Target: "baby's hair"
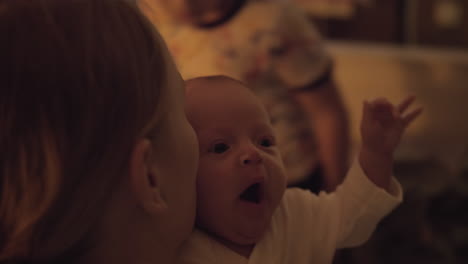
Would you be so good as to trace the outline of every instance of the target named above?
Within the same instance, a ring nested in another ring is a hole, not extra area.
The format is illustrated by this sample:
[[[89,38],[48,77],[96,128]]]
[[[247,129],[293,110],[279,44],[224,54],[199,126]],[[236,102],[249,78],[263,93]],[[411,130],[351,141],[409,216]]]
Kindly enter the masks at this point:
[[[136,7],[134,0],[0,0],[0,61],[0,263],[16,260],[52,262],[62,259],[66,263],[70,263],[69,257],[81,254],[77,251],[93,246],[95,230],[115,187],[128,168],[128,162],[133,146],[138,139],[156,132],[161,114],[160,103],[164,96],[162,87],[166,85],[167,68],[163,42],[152,26]]]

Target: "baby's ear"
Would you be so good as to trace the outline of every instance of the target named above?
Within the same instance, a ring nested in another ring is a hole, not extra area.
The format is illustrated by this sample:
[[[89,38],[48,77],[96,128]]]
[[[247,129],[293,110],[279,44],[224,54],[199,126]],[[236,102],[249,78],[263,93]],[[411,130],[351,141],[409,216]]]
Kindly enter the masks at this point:
[[[161,192],[160,180],[160,176],[156,171],[155,167],[152,163],[152,147],[151,142],[147,139],[140,139],[134,147],[131,157],[129,173],[131,189],[138,204],[149,214],[158,214],[166,210],[167,206],[166,202]]]

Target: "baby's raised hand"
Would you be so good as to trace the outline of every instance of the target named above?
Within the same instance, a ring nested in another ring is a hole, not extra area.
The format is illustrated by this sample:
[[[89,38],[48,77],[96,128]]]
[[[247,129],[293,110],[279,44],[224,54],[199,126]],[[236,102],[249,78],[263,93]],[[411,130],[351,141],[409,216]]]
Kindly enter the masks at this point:
[[[361,125],[362,147],[371,153],[378,155],[392,155],[398,144],[405,129],[421,112],[423,108],[418,108],[409,112],[407,111],[410,105],[414,102],[415,98],[413,95],[403,100],[400,104],[396,106],[392,104],[385,98],[380,98],[369,102],[364,101],[363,114]]]

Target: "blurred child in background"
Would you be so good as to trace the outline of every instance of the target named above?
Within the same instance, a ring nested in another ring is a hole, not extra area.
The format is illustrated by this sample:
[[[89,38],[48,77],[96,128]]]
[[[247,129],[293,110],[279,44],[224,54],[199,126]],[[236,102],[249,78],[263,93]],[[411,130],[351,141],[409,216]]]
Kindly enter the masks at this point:
[[[291,4],[283,1],[237,0],[139,0],[140,6],[153,23],[157,25],[166,41],[184,79],[200,76],[221,74],[243,81],[258,95],[270,115],[277,137],[277,142],[285,164],[289,184],[302,187],[315,191],[324,190],[332,191],[342,181],[348,165],[349,145],[349,132],[347,112],[333,79],[333,61],[324,48],[318,32],[303,13]]]

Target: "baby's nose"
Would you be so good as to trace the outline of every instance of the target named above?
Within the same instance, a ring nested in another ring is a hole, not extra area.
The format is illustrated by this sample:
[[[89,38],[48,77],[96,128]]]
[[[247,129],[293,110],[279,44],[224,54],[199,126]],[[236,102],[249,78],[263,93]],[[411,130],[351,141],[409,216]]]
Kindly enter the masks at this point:
[[[245,166],[246,165],[254,165],[262,163],[262,157],[258,150],[252,148],[248,150],[243,154],[242,154],[240,159],[241,165]]]

